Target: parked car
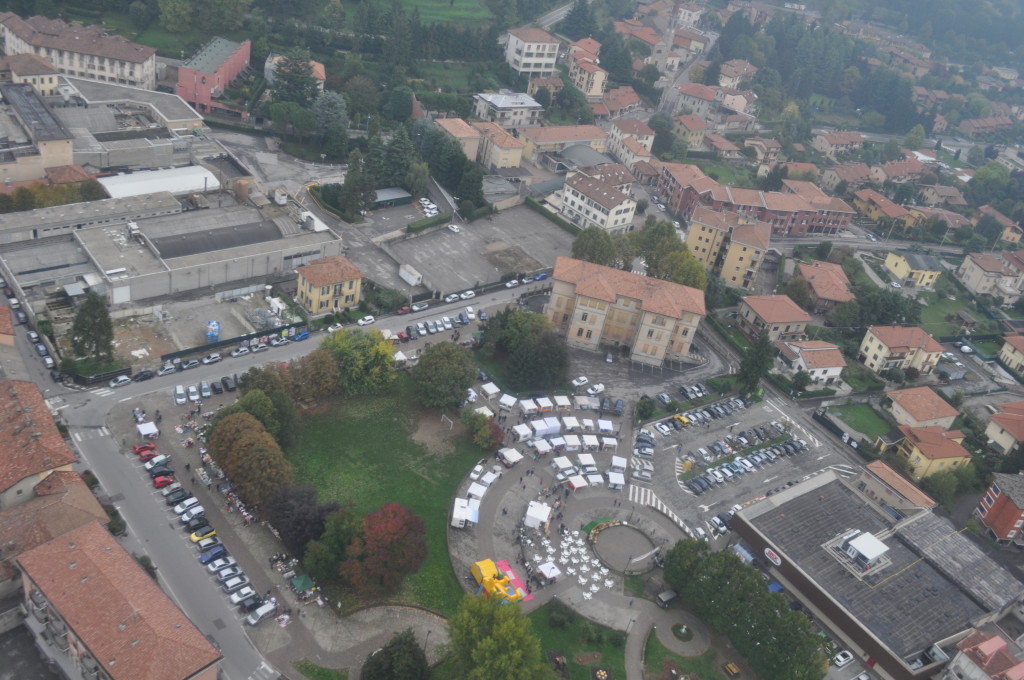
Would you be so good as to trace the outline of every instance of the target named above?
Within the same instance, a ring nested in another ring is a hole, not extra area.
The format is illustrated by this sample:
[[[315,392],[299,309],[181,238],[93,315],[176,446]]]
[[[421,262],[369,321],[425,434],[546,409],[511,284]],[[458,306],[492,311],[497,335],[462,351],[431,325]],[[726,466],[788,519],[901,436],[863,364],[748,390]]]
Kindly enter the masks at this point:
[[[468,290],[460,293],[459,297],[464,300],[470,299],[475,297],[475,292],[472,290]]]
[[[275,336],[269,339],[269,344],[275,347],[279,346],[283,346],[291,343],[291,340],[286,337],[280,336]]]
[[[295,333],[292,340],[297,342],[307,340],[310,336],[309,330],[302,330]]]
[[[156,375],[160,377],[174,373],[177,370],[175,366],[171,364],[166,364],[156,371]]]
[[[449,224],[447,228],[452,232],[455,233],[460,233],[460,229],[458,225],[454,224]]]
[[[659,400],[663,405],[667,406],[673,401],[670,395],[666,393],[661,393],[657,395],[658,402]]]
[[[169,506],[173,506],[178,504],[187,499],[192,497],[191,493],[183,489],[179,489],[172,493],[165,498],[165,503]]]
[[[137,455],[147,451],[155,450],[156,446],[154,442],[150,441],[142,444],[137,444],[133,445],[132,449],[133,453]]]
[[[411,308],[412,311],[415,312],[421,311],[427,309],[429,306],[429,304],[425,302],[420,302],[412,305]]]
[[[181,370],[187,370],[199,367],[201,363],[196,359],[191,359],[181,365]]]
[[[212,353],[202,358],[201,363],[205,365],[213,364],[222,361],[222,356],[218,353]]]
[[[226,581],[244,574],[243,570],[237,565],[226,567],[216,572],[216,579],[221,582],[225,582]]]
[[[200,553],[198,559],[201,564],[205,564],[207,565],[214,561],[225,557],[228,553],[227,549],[222,543]]]
[[[231,392],[236,391],[236,385],[233,379],[229,376],[225,376],[221,378],[221,383],[226,391]]]
[[[833,657],[833,663],[837,668],[841,668],[853,661],[853,654],[847,650],[841,651]]]
[[[605,387],[602,383],[598,383],[588,388],[587,393],[591,396],[596,396],[601,394],[605,391]]]
[[[149,451],[144,451],[139,454],[139,459],[141,462],[145,462],[153,460],[161,455],[155,450],[147,450]]]
[[[132,382],[140,382],[148,380],[153,378],[157,375],[153,370],[144,369],[132,377]]]
[[[548,278],[548,274],[544,272],[542,272],[535,275],[534,278],[535,281],[539,281],[544,280]]]
[[[454,294],[454,293],[445,297],[444,300],[445,303],[449,303],[456,302],[460,300],[459,294]]]
[[[250,353],[249,347],[239,347],[231,352],[231,357],[238,357],[246,355]]]
[[[250,351],[254,353],[265,351],[268,349],[268,344],[263,343],[250,344]]]
[[[372,325],[375,321],[375,316],[368,315],[361,318],[357,321],[357,325],[361,326]]]
[[[154,488],[160,488],[169,486],[176,483],[173,476],[159,476],[152,479]]]
[[[45,345],[45,344],[41,343],[35,343],[34,347],[39,355],[39,356],[44,357],[50,355]]]
[[[258,597],[254,590],[249,585],[232,594],[229,599],[232,604],[239,605],[244,601],[250,598]]]
[[[210,387],[212,390],[213,394],[218,395],[223,394],[224,389],[220,381],[215,380],[210,383]]]
[[[572,381],[572,385],[577,388],[582,387],[588,384],[590,382],[586,376],[580,376]]]
[[[175,514],[181,515],[183,513],[187,510],[195,506],[199,503],[198,499],[194,498],[190,498],[183,502],[173,508]]]
[[[505,283],[505,287],[508,288],[512,288],[516,287],[520,285],[519,281],[516,279],[511,279],[511,280]]]
[[[214,536],[217,530],[207,524],[205,527],[197,529],[190,535],[190,539],[193,543],[197,543],[201,540]]]
[[[200,399],[199,393],[196,385],[189,385],[187,389],[188,396],[188,400],[194,402],[198,402]]]
[[[225,568],[236,564],[236,560],[232,557],[226,556],[211,561],[207,564],[207,568],[210,573],[216,573]]]
[[[655,424],[656,430],[664,436],[668,436],[672,432],[672,428],[664,422],[659,422]]]

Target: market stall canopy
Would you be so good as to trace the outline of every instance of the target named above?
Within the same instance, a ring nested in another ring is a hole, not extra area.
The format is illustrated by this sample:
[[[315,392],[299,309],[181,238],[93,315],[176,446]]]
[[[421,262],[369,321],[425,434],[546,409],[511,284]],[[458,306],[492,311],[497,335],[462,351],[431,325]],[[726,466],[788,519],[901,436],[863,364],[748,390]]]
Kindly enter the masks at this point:
[[[596,449],[599,447],[600,443],[598,437],[594,435],[585,434],[582,438],[584,447]]]
[[[617,439],[613,437],[602,437],[602,449],[617,449]]]
[[[137,424],[137,430],[140,436],[145,438],[154,437],[158,434],[158,429],[153,422],[146,422]]]
[[[549,561],[538,566],[538,569],[543,576],[550,580],[561,576],[561,571],[554,563]]]
[[[531,399],[524,399],[520,401],[520,407],[524,413],[529,414],[536,413],[537,409],[536,403]]]
[[[581,425],[585,431],[593,431],[595,428],[595,422],[591,419],[581,419]]]
[[[569,410],[571,407],[571,401],[568,396],[560,395],[556,395],[554,398],[555,405],[558,410]]]
[[[588,453],[583,453],[578,455],[578,459],[581,466],[596,466],[594,456]]]
[[[609,486],[622,487],[625,485],[625,480],[623,474],[620,472],[614,471],[610,471],[606,474],[608,474]]]
[[[555,457],[552,461],[552,466],[560,470],[566,470],[571,468],[572,464],[569,458],[564,456]]]
[[[584,477],[580,475],[575,475],[568,478],[568,482],[571,489],[576,490],[582,488],[586,488],[588,485],[588,483]]]
[[[524,424],[518,424],[513,427],[513,431],[517,441],[521,441],[528,438],[532,437],[532,431],[528,425]]]
[[[580,426],[580,424],[576,417],[570,416],[566,416],[561,419],[566,430],[571,431],[578,429]]]
[[[517,400],[513,395],[507,394],[503,394],[499,400],[499,406],[501,409],[508,410],[512,409],[515,405]]]
[[[585,395],[576,395],[574,399],[577,409],[584,410],[590,408],[590,403],[589,398]]]
[[[604,477],[600,474],[589,474],[586,476],[588,483],[592,486],[599,486],[604,484]]]
[[[485,474],[480,480],[480,484],[484,486],[484,487],[488,487],[495,482],[498,478],[498,474],[492,471]]]
[[[482,406],[475,409],[475,412],[483,415],[489,419],[493,419],[494,415],[492,410],[486,406]]]
[[[565,449],[570,452],[579,450],[581,445],[580,438],[576,435],[570,434],[566,434],[563,438],[565,442]]]
[[[551,452],[553,447],[551,445],[547,440],[542,439],[538,439],[535,443],[535,448],[538,453],[543,455]]]
[[[617,456],[612,456],[610,469],[617,472],[621,472],[625,470],[627,465],[627,462],[625,458]]]
[[[598,419],[598,426],[601,433],[609,433],[614,431],[614,426],[611,420]]]
[[[551,507],[545,503],[537,501],[531,501],[528,506],[526,514],[524,518],[524,523],[527,527],[534,528],[538,528],[549,521],[551,514]]]
[[[554,437],[549,440],[549,442],[554,448],[559,449],[559,448],[564,449],[566,446],[566,442],[563,437],[559,436],[560,437]]]
[[[481,388],[486,398],[490,399],[501,393],[501,390],[493,383],[487,383],[483,385],[482,384]]]
[[[545,397],[540,397],[535,400],[538,408],[542,412],[551,412],[553,409],[553,404],[551,400]]]
[[[470,485],[468,492],[467,492],[469,496],[474,498],[481,499],[485,494],[487,490],[487,487],[475,482]]]
[[[315,584],[310,576],[302,574],[291,579],[291,585],[297,593],[301,593],[309,590],[315,587]]]

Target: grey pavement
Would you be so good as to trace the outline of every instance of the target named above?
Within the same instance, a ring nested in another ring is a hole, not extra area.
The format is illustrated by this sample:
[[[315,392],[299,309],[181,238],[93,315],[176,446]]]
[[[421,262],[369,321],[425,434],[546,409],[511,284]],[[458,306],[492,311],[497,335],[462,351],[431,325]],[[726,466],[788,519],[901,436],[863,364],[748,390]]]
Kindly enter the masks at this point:
[[[4,659],[0,667],[0,680],[24,680],[30,678],[34,680],[60,680],[63,676],[57,669],[37,648],[33,636],[26,627],[20,625],[0,636],[0,658]]]

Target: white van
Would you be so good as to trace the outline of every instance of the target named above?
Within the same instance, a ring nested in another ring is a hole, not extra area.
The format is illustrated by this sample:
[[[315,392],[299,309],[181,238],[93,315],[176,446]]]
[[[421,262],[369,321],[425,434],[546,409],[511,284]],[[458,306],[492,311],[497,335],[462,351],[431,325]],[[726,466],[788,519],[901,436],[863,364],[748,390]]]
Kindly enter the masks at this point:
[[[269,603],[265,603],[250,614],[245,620],[248,625],[254,626],[261,622],[265,618],[272,615],[276,610],[276,605]]]
[[[186,394],[184,386],[179,384],[175,386],[173,394],[175,403],[178,405],[182,405],[186,404],[187,400]]]

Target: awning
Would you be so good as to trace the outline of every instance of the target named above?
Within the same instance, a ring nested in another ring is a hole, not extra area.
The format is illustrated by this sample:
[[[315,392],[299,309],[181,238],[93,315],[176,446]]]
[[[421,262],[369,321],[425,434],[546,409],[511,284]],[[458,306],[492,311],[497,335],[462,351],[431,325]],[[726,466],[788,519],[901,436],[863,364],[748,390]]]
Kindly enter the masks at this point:
[[[542,439],[538,439],[535,443],[535,448],[538,453],[542,455],[549,453],[553,448],[550,443],[546,440]]]
[[[612,421],[608,420],[600,419],[597,422],[600,433],[609,433],[614,431],[614,427]]]
[[[301,593],[309,590],[315,587],[315,584],[310,576],[306,574],[301,574],[291,579],[291,585],[295,590],[297,592]]]
[[[486,494],[487,487],[475,482],[470,485],[468,491],[468,495],[475,498],[480,499]]]
[[[542,575],[549,579],[554,579],[561,575],[561,572],[557,566],[552,562],[547,562],[539,565],[538,569]]]
[[[515,405],[517,400],[513,395],[507,394],[503,394],[499,400],[499,407],[503,410],[508,410],[512,409]]]
[[[518,424],[513,427],[513,431],[517,441],[521,441],[532,437],[532,431],[528,425],[524,424]]]
[[[530,414],[537,412],[537,406],[535,402],[531,399],[524,399],[520,401],[520,407],[525,413]]]
[[[574,490],[582,488],[586,488],[589,484],[583,476],[579,475],[576,475],[569,477],[568,482],[570,488]]]
[[[583,453],[578,455],[578,459],[581,466],[597,466],[594,458],[592,454],[587,453]]]
[[[562,470],[566,470],[572,467],[572,464],[569,458],[564,456],[555,457],[552,461],[552,467]]]
[[[614,471],[610,471],[606,474],[608,474],[609,486],[613,486],[622,487],[625,485],[625,480],[623,474],[619,472]]]
[[[572,406],[571,401],[568,396],[560,395],[556,395],[554,398],[555,407],[559,410],[569,410]]]
[[[494,415],[492,410],[486,406],[482,406],[475,409],[475,412],[483,415],[489,419],[493,419]]]
[[[493,383],[487,383],[481,386],[481,388],[486,398],[490,399],[499,394],[501,390]]]
[[[542,412],[551,412],[553,409],[553,404],[551,400],[545,397],[540,397],[535,400],[538,408]]]
[[[158,429],[153,422],[148,422],[144,423],[137,424],[137,430],[140,436],[145,437],[155,437],[158,433]]]
[[[571,431],[578,429],[581,426],[577,418],[571,416],[567,416],[562,418],[563,424],[566,430]]]

